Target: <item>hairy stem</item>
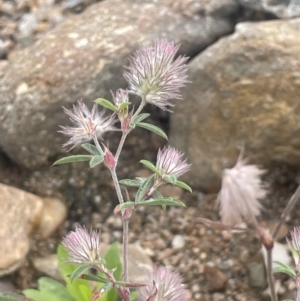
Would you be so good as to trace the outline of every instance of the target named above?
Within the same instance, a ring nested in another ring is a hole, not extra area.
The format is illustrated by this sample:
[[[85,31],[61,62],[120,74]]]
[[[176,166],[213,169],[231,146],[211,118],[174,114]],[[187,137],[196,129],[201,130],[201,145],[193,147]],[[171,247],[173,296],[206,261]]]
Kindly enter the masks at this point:
[[[120,204],[124,203],[124,200],[121,190],[118,180],[118,178],[116,172],[116,168],[114,168],[110,170],[111,172],[111,174],[114,184],[118,199]]]
[[[276,240],[276,238],[282,225],[286,220],[291,211],[294,207],[297,202],[299,201],[300,197],[300,184],[297,189],[289,201],[287,205],[282,213],[275,229],[273,233],[272,234],[274,240]]]
[[[271,298],[272,301],[278,301],[275,289],[274,279],[272,269],[272,249],[267,249],[267,276],[270,290]]]
[[[124,271],[123,275],[124,279],[122,279],[126,282],[128,282],[128,241],[129,225],[129,221],[127,218],[123,218],[123,263]]]
[[[118,148],[116,152],[115,157],[116,162],[118,162],[119,157],[124,145],[126,138],[129,133],[129,131],[125,132],[124,133],[123,131],[122,136],[119,143]]]

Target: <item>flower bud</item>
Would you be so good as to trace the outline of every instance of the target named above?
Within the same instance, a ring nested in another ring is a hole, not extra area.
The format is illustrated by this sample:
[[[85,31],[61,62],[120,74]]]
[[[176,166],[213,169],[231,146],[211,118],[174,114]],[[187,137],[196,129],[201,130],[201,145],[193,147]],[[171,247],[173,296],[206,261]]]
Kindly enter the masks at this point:
[[[116,164],[116,161],[114,156],[110,151],[109,149],[105,147],[104,158],[104,164],[110,169],[111,169],[115,168]]]

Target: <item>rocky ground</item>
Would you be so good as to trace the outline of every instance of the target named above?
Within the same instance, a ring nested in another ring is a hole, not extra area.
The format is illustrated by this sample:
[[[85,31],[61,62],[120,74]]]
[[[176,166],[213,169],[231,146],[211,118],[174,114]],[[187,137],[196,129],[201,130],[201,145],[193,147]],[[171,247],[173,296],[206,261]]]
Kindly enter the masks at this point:
[[[198,191],[191,193],[185,193],[172,187],[166,187],[164,192],[169,195],[178,196],[186,203],[186,208],[170,208],[165,212],[159,208],[142,208],[135,214],[130,224],[130,242],[140,244],[155,263],[172,266],[180,272],[191,294],[191,300],[237,300],[268,300],[268,296],[264,292],[266,288],[266,278],[264,273],[263,262],[259,244],[255,238],[243,233],[233,233],[226,231],[215,230],[200,223],[198,219],[202,217],[218,220],[218,212],[216,206],[216,195],[205,195]],[[107,171],[103,167],[98,170],[88,170],[83,163],[82,173],[72,172],[72,166],[61,166],[36,172],[29,172],[14,165],[3,153],[0,160],[0,182],[19,187],[37,194],[64,196],[69,212],[67,220],[53,237],[45,241],[36,236],[32,243],[32,250],[21,268],[8,278],[19,290],[36,286],[36,280],[42,274],[33,268],[34,258],[55,253],[56,247],[66,233],[79,224],[101,229],[103,241],[109,243],[121,240],[122,233],[120,216],[111,214],[117,202],[113,186]],[[27,0],[17,2],[0,0],[0,67],[8,64],[7,59],[17,50],[31,45],[44,33],[51,29],[70,15],[82,12],[88,5],[92,4],[93,0],[69,0],[56,2],[52,0],[37,1]],[[162,144],[161,140],[139,129],[136,134],[132,134],[128,139],[123,152],[118,170],[120,179],[148,174],[137,162],[143,158],[155,162],[156,151]],[[267,227],[272,227],[297,185],[296,174],[283,167],[276,173],[265,177],[270,184],[270,195],[263,203],[264,207],[261,223]],[[293,283],[287,278],[278,276],[282,297],[288,297],[293,288]],[[281,235],[282,242],[286,242],[284,237],[293,225],[299,225],[299,209],[298,205]],[[163,125],[167,131],[168,118],[164,115],[152,120]],[[61,179],[57,176],[62,169],[72,176],[67,179]],[[101,177],[107,180],[96,186],[91,178]],[[112,147],[116,146],[118,141],[112,141]],[[62,190],[54,190],[59,186]]]

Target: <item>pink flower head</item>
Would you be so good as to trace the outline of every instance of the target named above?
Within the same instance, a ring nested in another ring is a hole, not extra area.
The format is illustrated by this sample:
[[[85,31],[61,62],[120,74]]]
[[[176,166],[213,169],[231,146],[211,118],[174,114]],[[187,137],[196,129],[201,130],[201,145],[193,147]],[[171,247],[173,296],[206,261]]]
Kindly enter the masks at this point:
[[[220,204],[220,215],[224,224],[235,225],[243,221],[243,219],[254,218],[260,214],[261,205],[258,199],[262,199],[266,196],[267,192],[262,186],[262,182],[260,176],[266,172],[255,165],[246,165],[246,160],[239,160],[232,169],[224,169],[222,177],[222,187],[218,197]]]
[[[161,172],[162,176],[167,175],[171,175],[177,177],[178,177],[185,173],[190,169],[191,165],[186,162],[186,158],[184,161],[182,158],[184,154],[180,152],[174,148],[170,146],[166,147],[162,148],[164,149],[159,149],[158,153],[157,158],[156,168]]]
[[[69,116],[72,123],[74,123],[74,127],[65,126],[61,126],[62,130],[60,132],[70,137],[69,141],[63,145],[64,147],[71,146],[70,150],[77,146],[90,140],[99,138],[101,139],[103,134],[108,131],[115,130],[115,128],[113,125],[116,121],[113,116],[108,117],[104,117],[104,111],[100,112],[97,110],[97,106],[95,103],[91,111],[87,107],[82,101],[78,101],[78,105],[73,107],[73,111],[67,109],[63,107],[64,112]]]
[[[129,84],[130,92],[144,98],[147,102],[157,106],[163,110],[170,110],[167,108],[175,106],[167,100],[172,99],[181,99],[180,88],[184,87],[187,82],[187,67],[186,63],[188,58],[184,56],[180,56],[173,60],[180,46],[164,40],[156,40],[154,46],[144,46],[135,52],[133,56],[130,60],[130,66],[125,69],[124,76]]]
[[[148,272],[145,280],[147,283],[147,285],[140,288],[138,296],[137,301],[184,301],[188,300],[187,291],[183,285],[181,276],[176,272],[170,270],[164,267],[155,268],[153,272]]]
[[[100,254],[100,236],[99,232],[91,230],[89,233],[85,228],[78,227],[75,231],[71,231],[63,240],[62,244],[67,250],[69,257],[69,262],[76,263],[83,263],[94,262],[101,259]]]
[[[294,227],[290,232],[291,236],[291,240],[289,242],[292,247],[297,251],[300,252],[300,227]]]

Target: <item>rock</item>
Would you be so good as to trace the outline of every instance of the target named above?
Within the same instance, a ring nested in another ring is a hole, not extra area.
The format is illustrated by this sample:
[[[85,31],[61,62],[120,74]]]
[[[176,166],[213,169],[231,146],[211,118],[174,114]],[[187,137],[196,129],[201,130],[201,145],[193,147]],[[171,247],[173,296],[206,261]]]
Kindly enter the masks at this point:
[[[65,205],[58,199],[54,198],[44,198],[43,201],[43,209],[40,221],[39,228],[39,234],[40,232],[42,238],[47,238],[53,234],[62,223],[65,219],[67,215],[67,209]]]
[[[172,245],[173,249],[180,249],[184,247],[185,245],[185,240],[184,236],[180,235],[174,235],[173,239],[172,240]]]
[[[0,276],[11,273],[17,269],[22,263],[29,250],[30,246],[29,240],[32,233],[39,233],[42,238],[47,238],[53,233],[66,217],[67,210],[63,204],[58,199],[50,198],[42,198],[19,189],[6,185],[0,183],[0,218],[1,222],[0,237],[1,242],[0,251]]]
[[[215,266],[208,264],[206,264],[204,270],[204,275],[206,279],[210,289],[213,291],[217,291],[224,290],[226,286],[227,280],[228,282],[228,277],[220,270]]]
[[[16,290],[15,286],[14,285],[11,281],[3,279],[1,279],[0,284],[0,293],[4,293],[15,292]]]
[[[111,99],[110,91],[127,85],[122,75],[123,65],[128,64],[128,56],[142,43],[149,43],[155,39],[161,37],[181,43],[181,52],[193,56],[223,35],[230,33],[233,29],[234,20],[233,16],[238,10],[239,5],[233,0],[216,0],[203,2],[188,0],[140,1],[136,0],[126,1],[120,0],[102,1],[91,6],[81,14],[66,20],[31,46],[10,56],[10,63],[0,76],[0,89],[1,93],[0,106],[0,147],[13,161],[30,169],[34,169],[38,166],[49,164],[49,159],[58,154],[63,154],[61,144],[66,141],[66,137],[58,133],[59,125],[67,125],[68,119],[60,107],[64,106],[68,108],[80,98],[89,103],[99,97]]]
[[[247,264],[248,276],[248,281],[250,286],[254,288],[265,289],[267,286],[268,285],[266,275],[265,267],[263,261],[259,262],[252,262]]]
[[[258,11],[271,13],[275,15],[279,18],[284,18],[299,17],[300,15],[300,1],[298,0],[285,1],[279,0],[238,0],[238,1],[241,5]]]
[[[183,189],[180,187],[169,184],[166,184],[159,188],[160,193],[165,197],[172,197],[180,200],[183,194]]]
[[[183,102],[178,102],[175,113],[171,115],[171,132],[170,136],[171,144],[184,152],[192,166],[192,170],[183,179],[189,184],[197,187],[206,192],[216,192],[220,189],[222,169],[233,167],[239,155],[239,146],[244,145],[245,149],[245,156],[249,158],[251,163],[267,165],[285,162],[296,168],[300,166],[300,154],[299,150],[300,140],[300,116],[297,102],[300,92],[299,44],[300,18],[290,20],[280,20],[256,23],[241,23],[237,25],[235,33],[220,40],[197,56],[189,65],[189,78],[192,82],[183,91]]]
[[[0,184],[0,221],[1,219],[0,236],[1,243],[0,250],[0,275],[5,275],[17,269],[24,259],[29,249],[29,240],[28,236],[38,224],[42,210],[43,204],[42,199],[30,193],[6,185]]]
[[[35,258],[33,261],[33,266],[39,271],[59,281],[63,280],[63,278],[60,273],[58,266],[58,259],[56,254],[52,254],[47,257],[41,258]]]

